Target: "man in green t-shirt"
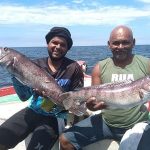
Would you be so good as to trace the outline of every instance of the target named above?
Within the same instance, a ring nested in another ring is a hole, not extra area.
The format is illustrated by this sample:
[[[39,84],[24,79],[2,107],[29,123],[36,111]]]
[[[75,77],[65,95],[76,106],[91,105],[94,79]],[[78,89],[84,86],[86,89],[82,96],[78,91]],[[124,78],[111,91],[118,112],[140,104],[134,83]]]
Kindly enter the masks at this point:
[[[102,113],[97,115],[92,116],[76,124],[72,127],[64,132],[60,137],[60,143],[62,150],[78,150],[88,145],[100,140],[107,139],[112,139],[120,141],[124,134],[127,130],[132,128],[136,124],[148,120],[148,111],[145,105],[141,105],[128,109],[115,109],[111,110],[107,108],[106,104],[103,102],[99,102],[94,98],[89,99],[86,104],[88,109],[93,111],[102,110]],[[92,72],[92,85],[97,85],[107,83],[119,82],[128,80],[136,80],[140,78],[150,74],[150,61],[149,59],[139,55],[133,55],[132,50],[135,45],[135,39],[133,38],[133,34],[131,29],[125,26],[118,26],[112,30],[108,43],[108,45],[111,51],[113,56],[104,60],[98,62],[95,66]]]

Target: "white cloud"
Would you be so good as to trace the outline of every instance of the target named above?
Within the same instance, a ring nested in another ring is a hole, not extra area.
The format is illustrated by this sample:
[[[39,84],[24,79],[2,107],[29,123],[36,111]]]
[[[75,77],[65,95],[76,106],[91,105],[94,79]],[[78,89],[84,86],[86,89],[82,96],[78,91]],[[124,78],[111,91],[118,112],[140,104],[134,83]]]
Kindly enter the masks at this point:
[[[53,5],[30,7],[20,6],[14,5],[16,6],[10,5],[1,5],[0,3],[0,7],[1,13],[4,15],[0,15],[0,24],[19,24],[17,23],[26,24],[35,24],[56,25],[68,25],[66,26],[73,25],[100,25],[102,24],[107,25],[112,24],[110,25],[120,24],[124,24],[129,22],[138,18],[146,17],[150,17],[150,9],[139,9],[130,7],[116,6],[106,6],[108,7],[102,6],[98,6],[94,8],[83,7],[79,9],[79,8],[70,7],[56,4],[58,5]]]
[[[74,0],[71,2],[76,3],[78,4],[83,2],[85,0]]]
[[[144,3],[150,3],[150,0],[137,0]]]

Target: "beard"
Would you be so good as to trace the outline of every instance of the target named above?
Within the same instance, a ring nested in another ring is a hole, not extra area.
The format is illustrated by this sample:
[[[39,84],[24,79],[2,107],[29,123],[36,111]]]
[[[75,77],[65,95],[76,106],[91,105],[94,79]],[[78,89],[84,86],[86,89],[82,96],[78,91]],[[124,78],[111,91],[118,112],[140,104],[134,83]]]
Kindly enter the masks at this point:
[[[49,56],[51,60],[56,62],[61,60],[65,57],[66,53],[63,54],[59,57],[53,56],[53,54],[52,53],[48,51]]]
[[[128,56],[129,58],[132,53],[132,49],[130,50],[125,49],[125,50],[118,51],[114,51],[113,54],[113,58],[117,61],[126,61],[128,58]]]

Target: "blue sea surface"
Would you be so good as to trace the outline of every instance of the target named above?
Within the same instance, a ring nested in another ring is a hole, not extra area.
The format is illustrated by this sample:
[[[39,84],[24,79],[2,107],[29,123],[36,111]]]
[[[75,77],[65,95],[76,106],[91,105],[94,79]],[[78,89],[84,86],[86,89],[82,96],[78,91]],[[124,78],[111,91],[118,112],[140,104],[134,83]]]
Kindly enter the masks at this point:
[[[68,57],[74,60],[81,60],[86,61],[88,67],[87,70],[87,74],[91,74],[92,69],[95,64],[100,60],[104,59],[112,55],[111,54],[111,53],[107,46],[75,46],[71,48],[67,54],[67,58]],[[47,49],[46,47],[13,47],[13,48],[29,57],[31,59],[33,59],[48,56]],[[150,58],[150,45],[139,45],[134,47],[133,52],[135,54],[139,54]],[[4,69],[0,67],[0,87],[11,84],[10,74]]]

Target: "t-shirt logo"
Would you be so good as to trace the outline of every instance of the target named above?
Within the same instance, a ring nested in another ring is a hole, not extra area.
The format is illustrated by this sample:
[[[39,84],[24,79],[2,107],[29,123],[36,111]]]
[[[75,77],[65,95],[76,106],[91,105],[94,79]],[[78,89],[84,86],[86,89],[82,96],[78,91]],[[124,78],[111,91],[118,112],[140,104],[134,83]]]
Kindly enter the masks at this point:
[[[111,82],[117,82],[120,81],[118,82],[125,81],[134,81],[134,77],[133,74],[112,74]]]

